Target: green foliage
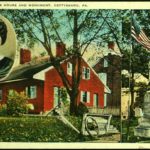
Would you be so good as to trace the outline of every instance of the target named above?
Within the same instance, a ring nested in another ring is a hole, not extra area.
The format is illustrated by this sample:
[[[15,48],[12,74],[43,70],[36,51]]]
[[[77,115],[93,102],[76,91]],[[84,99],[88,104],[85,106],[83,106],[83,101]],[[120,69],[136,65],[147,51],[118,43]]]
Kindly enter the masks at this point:
[[[7,114],[7,105],[5,104],[0,104],[0,116],[6,116]]]
[[[66,88],[62,87],[61,89],[60,87],[60,98],[62,102],[61,104],[62,104],[64,114],[67,115],[71,114],[70,113],[70,103],[67,96],[67,92]]]
[[[80,116],[84,116],[82,115],[89,112],[89,111],[86,105],[82,102],[80,102],[77,109],[77,115]]]
[[[28,112],[27,101],[28,99],[24,92],[21,92],[19,93],[15,91],[12,92],[12,93],[8,95],[7,106],[7,113],[8,115],[17,116],[22,116],[23,114]]]
[[[60,96],[62,97],[60,97],[63,103],[66,104],[68,103],[67,98],[67,92],[66,88],[62,87],[60,90],[61,94]]]
[[[122,142],[126,142],[124,143],[128,142],[133,143],[138,141],[137,137],[135,136],[134,135],[134,130],[137,125],[138,125],[138,121],[137,118],[132,118],[132,120],[130,120],[130,128],[129,126],[130,130],[128,139],[126,139],[127,135],[128,121],[129,120],[126,120],[122,121]]]
[[[1,125],[0,132],[0,142],[79,142],[80,140],[80,136],[73,130],[67,126],[65,125],[55,117],[2,117],[4,118],[0,118],[0,127]],[[79,118],[75,117],[68,117],[69,121],[75,125],[75,127],[79,129],[80,131],[81,121],[83,121]]]
[[[122,130],[121,129],[121,122],[120,117],[116,116],[113,116],[111,120],[110,124],[117,128],[118,131]]]
[[[137,96],[134,104],[134,107],[141,107],[139,108],[143,109],[144,99],[145,94],[148,88],[148,87],[149,86],[144,83],[137,83],[139,84],[135,85],[139,87],[136,92],[137,92]]]

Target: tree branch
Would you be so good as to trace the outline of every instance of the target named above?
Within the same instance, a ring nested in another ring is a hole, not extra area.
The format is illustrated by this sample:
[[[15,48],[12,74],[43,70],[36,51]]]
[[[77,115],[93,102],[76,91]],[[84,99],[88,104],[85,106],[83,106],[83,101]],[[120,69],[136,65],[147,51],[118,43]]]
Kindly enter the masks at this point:
[[[83,51],[81,55],[83,56],[86,50],[90,44],[95,38],[100,31],[106,20],[106,18],[107,17],[109,13],[107,13],[106,17],[104,19],[103,17],[103,21],[101,25],[97,31],[95,33],[92,38],[88,41],[86,46]]]

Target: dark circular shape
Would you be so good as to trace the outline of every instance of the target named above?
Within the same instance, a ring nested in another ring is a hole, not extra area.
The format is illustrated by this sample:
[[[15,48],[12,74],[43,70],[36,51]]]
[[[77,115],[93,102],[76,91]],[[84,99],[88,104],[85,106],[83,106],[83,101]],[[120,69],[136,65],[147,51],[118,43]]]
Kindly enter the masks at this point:
[[[1,20],[0,21],[0,31],[1,45],[3,45],[4,44],[7,38],[7,27],[5,23]]]
[[[100,132],[99,127],[99,126],[97,122],[93,117],[89,116],[87,116],[85,120],[85,128],[88,133],[91,137],[98,136],[99,136],[99,130]],[[92,131],[92,130],[96,132],[96,135],[93,135],[91,131]],[[89,119],[93,120],[92,121],[89,125]]]

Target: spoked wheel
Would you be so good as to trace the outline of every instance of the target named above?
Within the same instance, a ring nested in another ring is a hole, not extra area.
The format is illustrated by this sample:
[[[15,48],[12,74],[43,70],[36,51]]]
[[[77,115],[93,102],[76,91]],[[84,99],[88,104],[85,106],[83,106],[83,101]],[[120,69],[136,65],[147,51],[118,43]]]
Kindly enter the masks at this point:
[[[87,116],[85,120],[85,128],[88,133],[91,137],[98,137],[99,135],[99,133],[100,129],[99,131],[98,121],[97,123],[96,119],[92,118],[94,117]]]

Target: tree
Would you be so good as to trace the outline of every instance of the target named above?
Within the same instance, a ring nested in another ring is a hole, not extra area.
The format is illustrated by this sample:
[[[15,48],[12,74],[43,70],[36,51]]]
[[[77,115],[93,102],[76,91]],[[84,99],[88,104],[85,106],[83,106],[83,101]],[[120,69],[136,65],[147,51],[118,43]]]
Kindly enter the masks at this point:
[[[11,20],[12,20],[20,42],[28,44],[31,48],[35,43],[39,43],[43,46],[50,57],[51,64],[54,66],[58,73],[61,78],[64,85],[70,98],[70,114],[76,114],[77,110],[77,98],[79,94],[79,86],[81,78],[81,59],[85,52],[88,48],[93,42],[98,43],[103,35],[106,35],[108,32],[108,30],[104,30],[104,25],[109,16],[112,16],[107,11],[103,10],[10,10],[6,12],[4,9],[0,11]],[[69,56],[72,58],[72,78],[71,82],[68,80],[62,67],[59,59],[53,55],[52,48],[52,43],[58,41],[64,43],[69,43],[70,45],[66,50],[67,54],[65,58]]]
[[[143,47],[136,41],[131,37],[131,33],[132,17],[135,16],[136,16],[137,22],[139,22],[141,27],[147,30],[146,34],[149,36],[150,30],[148,31],[148,22],[147,18],[149,15],[149,11],[143,10],[131,10],[128,12],[128,16],[125,16],[125,18],[123,22],[125,28],[124,29],[124,33],[125,37],[128,37],[129,41],[127,40],[129,44],[130,45],[126,47],[126,49],[123,54],[122,63],[122,69],[128,70],[129,74],[129,87],[131,95],[131,104],[129,110],[129,116],[128,120],[127,135],[126,140],[130,139],[129,138],[130,128],[131,121],[134,117],[134,108],[135,106],[134,101],[135,83],[135,75],[136,73],[140,73],[147,78],[148,78],[149,74],[148,63],[149,63],[150,53],[146,51],[147,50]],[[123,82],[126,80],[122,80]],[[143,86],[142,89],[144,90]]]

